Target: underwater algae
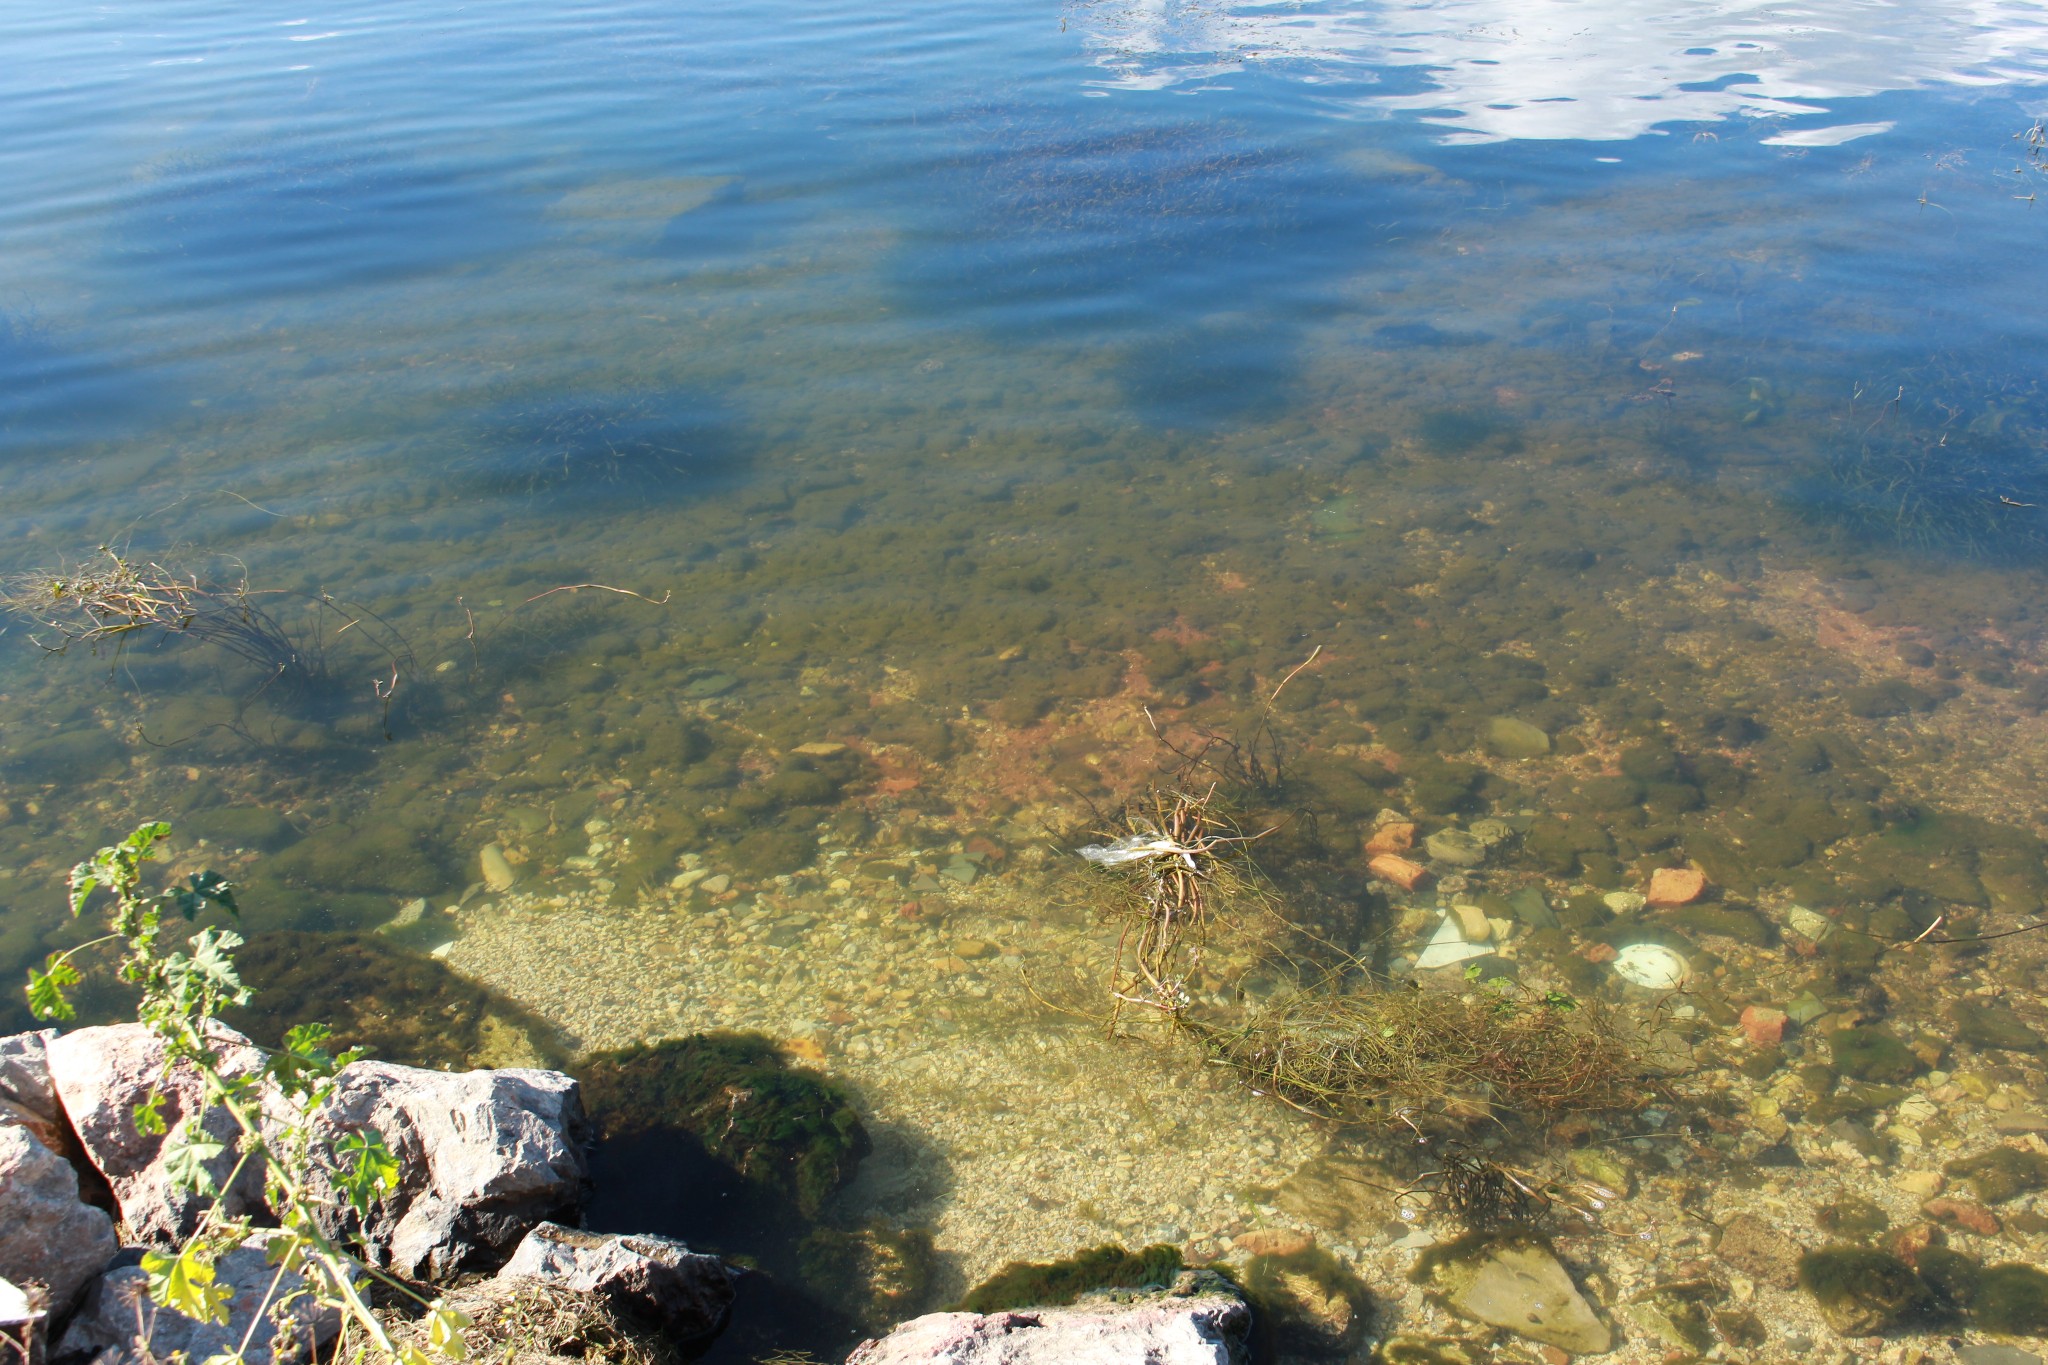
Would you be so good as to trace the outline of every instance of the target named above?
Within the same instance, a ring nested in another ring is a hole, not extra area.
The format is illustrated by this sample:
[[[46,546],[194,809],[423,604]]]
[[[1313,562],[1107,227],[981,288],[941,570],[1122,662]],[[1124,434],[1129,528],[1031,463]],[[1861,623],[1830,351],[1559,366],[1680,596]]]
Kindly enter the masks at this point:
[[[804,1213],[814,1215],[851,1175],[870,1144],[857,1112],[832,1084],[792,1066],[774,1042],[757,1034],[713,1033],[585,1057],[577,1066],[588,1110],[604,1137],[624,1139],[668,1135],[671,1140],[696,1142],[750,1180],[790,1198]]]

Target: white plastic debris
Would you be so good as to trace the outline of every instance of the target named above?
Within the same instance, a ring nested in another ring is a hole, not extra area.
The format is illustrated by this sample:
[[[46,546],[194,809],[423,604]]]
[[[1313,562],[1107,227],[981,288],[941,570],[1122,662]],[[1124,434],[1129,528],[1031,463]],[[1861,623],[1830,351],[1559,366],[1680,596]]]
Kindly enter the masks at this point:
[[[1490,954],[1493,950],[1489,944],[1467,942],[1453,916],[1447,914],[1430,940],[1415,960],[1416,970],[1426,970],[1454,964]]]
[[[1107,867],[1120,866],[1156,857],[1179,857],[1191,871],[1196,867],[1193,850],[1165,837],[1151,834],[1132,834],[1103,845],[1087,845],[1077,850],[1079,856],[1090,862]]]
[[[1689,965],[1683,956],[1670,948],[1652,943],[1634,943],[1621,948],[1611,964],[1615,973],[1631,984],[1650,990],[1675,990],[1685,983],[1690,973]]]

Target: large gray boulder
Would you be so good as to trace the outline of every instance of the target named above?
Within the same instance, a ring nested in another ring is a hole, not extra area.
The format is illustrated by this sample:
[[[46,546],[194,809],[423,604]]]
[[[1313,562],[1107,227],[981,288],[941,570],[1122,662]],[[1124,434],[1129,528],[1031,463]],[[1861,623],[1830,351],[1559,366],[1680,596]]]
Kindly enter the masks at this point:
[[[108,1180],[132,1240],[166,1245],[188,1237],[214,1199],[194,1192],[174,1190],[162,1161],[165,1137],[145,1135],[136,1130],[132,1111],[159,1085],[164,1098],[161,1111],[169,1134],[190,1114],[204,1109],[201,1128],[224,1149],[206,1165],[217,1185],[225,1185],[236,1163],[240,1128],[223,1107],[205,1105],[203,1083],[188,1067],[165,1074],[166,1049],[162,1041],[139,1023],[80,1029],[47,1037],[47,1063],[52,1086],[91,1164]],[[263,1066],[264,1054],[247,1037],[218,1024],[209,1035],[226,1075],[245,1075]],[[263,1172],[252,1162],[220,1196],[221,1212],[230,1215],[254,1214],[262,1209]]]
[[[48,1290],[48,1310],[60,1316],[73,1306],[88,1283],[115,1255],[119,1247],[111,1217],[80,1199],[77,1174],[71,1165],[51,1150],[25,1125],[0,1124],[0,1278],[21,1285],[34,1280]]]
[[[331,1189],[320,1201],[325,1230],[335,1235],[361,1236],[374,1262],[403,1275],[436,1280],[501,1264],[530,1229],[545,1220],[575,1221],[588,1191],[587,1125],[576,1080],[560,1073],[531,1068],[448,1073],[362,1060],[340,1072],[334,1095],[316,1118],[316,1127],[330,1142],[353,1131],[375,1130],[400,1166],[400,1182],[360,1219]]]
[[[240,1350],[246,1365],[290,1365],[311,1359],[338,1334],[341,1324],[338,1309],[316,1305],[296,1293],[306,1284],[297,1273],[269,1266],[260,1233],[257,1239],[218,1258],[214,1283],[233,1287],[227,1324],[202,1323],[174,1310],[152,1305],[147,1292],[147,1274],[138,1266],[124,1266],[108,1272],[93,1288],[57,1345],[56,1357],[95,1357],[95,1365],[142,1365],[169,1360],[177,1352],[193,1363]],[[281,1334],[284,1349],[272,1351]]]
[[[13,1125],[27,1128],[49,1149],[68,1159],[76,1153],[76,1146],[50,1076],[47,1053],[49,1041],[57,1035],[53,1029],[0,1037],[0,1126]]]
[[[1248,1359],[1249,1307],[1217,1278],[1186,1273],[1171,1292],[1093,1297],[1068,1307],[1015,1310],[983,1314],[961,1312],[929,1314],[900,1325],[883,1338],[862,1343],[848,1359],[847,1365],[1241,1365]]]
[[[659,1330],[666,1339],[685,1344],[708,1339],[722,1328],[734,1298],[735,1276],[717,1257],[692,1252],[684,1243],[660,1236],[595,1234],[544,1222],[530,1231],[495,1278],[501,1283],[539,1282],[604,1299],[616,1312]]]

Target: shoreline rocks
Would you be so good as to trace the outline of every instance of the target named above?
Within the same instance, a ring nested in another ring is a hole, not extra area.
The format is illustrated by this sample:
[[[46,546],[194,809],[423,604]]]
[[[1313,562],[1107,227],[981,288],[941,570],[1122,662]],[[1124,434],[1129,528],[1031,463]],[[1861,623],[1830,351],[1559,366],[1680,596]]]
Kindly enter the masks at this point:
[[[1247,1365],[1252,1314],[1244,1300],[1218,1276],[1201,1272],[1184,1272],[1169,1290],[1135,1293],[1114,1291],[1084,1299],[1068,1307],[1009,1310],[983,1314],[968,1312],[934,1312],[899,1325],[885,1336],[863,1342],[847,1359],[846,1365],[1075,1365]]]
[[[204,1164],[217,1186],[234,1173],[239,1127],[224,1108],[206,1105],[199,1077],[183,1070],[164,1075],[166,1046],[140,1023],[77,1029],[52,1035],[47,1042],[47,1059],[53,1089],[90,1165],[106,1178],[130,1236],[146,1242],[173,1242],[190,1235],[213,1198],[174,1188],[162,1159],[168,1137],[190,1113],[205,1106],[201,1129],[223,1149]],[[263,1066],[263,1054],[249,1039],[223,1025],[208,1036],[227,1075],[247,1075]],[[252,1162],[221,1195],[224,1212],[234,1217],[262,1210],[263,1171]],[[138,1132],[132,1111],[150,1095],[153,1086],[161,1092],[164,1135]]]
[[[401,1166],[399,1187],[380,1198],[362,1220],[337,1195],[323,1207],[323,1230],[335,1235],[360,1235],[381,1266],[409,1276],[439,1280],[463,1270],[496,1268],[536,1223],[578,1215],[589,1190],[588,1130],[577,1081],[561,1073],[526,1068],[450,1073],[361,1060],[341,1071],[333,1097],[315,1121],[330,1140],[350,1131],[375,1130]]]
[[[532,1281],[599,1297],[620,1314],[659,1329],[666,1336],[686,1345],[710,1339],[723,1327],[735,1296],[735,1274],[717,1257],[692,1252],[685,1243],[659,1236],[595,1234],[544,1221],[527,1233],[493,1283],[509,1286]]]
[[[48,1311],[60,1315],[69,1311],[119,1247],[111,1217],[80,1200],[77,1174],[69,1163],[49,1149],[25,1125],[0,1125],[0,1278],[17,1283],[38,1280],[48,1289]]]

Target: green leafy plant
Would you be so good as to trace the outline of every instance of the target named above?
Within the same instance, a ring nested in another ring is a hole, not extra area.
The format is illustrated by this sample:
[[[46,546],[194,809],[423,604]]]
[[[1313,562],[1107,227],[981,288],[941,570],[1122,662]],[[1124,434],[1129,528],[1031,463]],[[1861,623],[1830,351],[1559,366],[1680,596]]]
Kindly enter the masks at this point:
[[[343,1335],[335,1359],[379,1359],[395,1365],[428,1365],[465,1359],[467,1316],[368,1265],[363,1257],[322,1230],[316,1217],[322,1186],[334,1188],[361,1215],[398,1181],[399,1165],[377,1133],[368,1129],[328,1139],[315,1119],[335,1091],[340,1070],[363,1054],[330,1051],[327,1026],[308,1022],[294,1027],[254,1070],[231,1071],[214,1045],[222,1033],[217,1011],[249,1000],[231,956],[244,940],[230,929],[209,925],[191,936],[181,950],[166,942],[166,925],[193,922],[209,908],[239,917],[232,885],[212,872],[199,872],[152,895],[143,888],[143,865],[154,860],[171,826],[151,821],[73,868],[68,882],[71,913],[80,917],[98,892],[111,898],[110,933],[49,957],[41,970],[31,970],[27,994],[34,1014],[50,1021],[75,1017],[66,990],[82,980],[77,961],[102,945],[119,944],[118,978],[141,993],[136,1018],[164,1044],[165,1060],[147,1098],[132,1110],[137,1133],[166,1137],[162,1162],[174,1188],[212,1199],[193,1233],[173,1250],[153,1250],[142,1258],[151,1301],[199,1321],[225,1326],[236,1287],[217,1282],[219,1259],[258,1237],[249,1219],[227,1213],[221,1199],[246,1169],[261,1169],[267,1203],[281,1226],[261,1234],[272,1279],[235,1349],[212,1356],[200,1365],[241,1365],[266,1321],[285,1325],[289,1309],[302,1302],[339,1311]],[[425,1308],[424,1346],[395,1341],[372,1311],[368,1296],[373,1278]],[[180,1069],[200,1078],[205,1102],[169,1132],[162,1111],[165,1082]],[[234,1166],[225,1182],[215,1179],[212,1163],[228,1149],[201,1125],[214,1107],[230,1115],[237,1131]]]

